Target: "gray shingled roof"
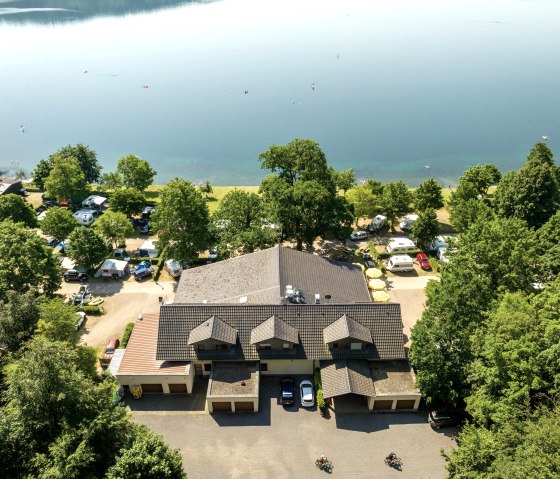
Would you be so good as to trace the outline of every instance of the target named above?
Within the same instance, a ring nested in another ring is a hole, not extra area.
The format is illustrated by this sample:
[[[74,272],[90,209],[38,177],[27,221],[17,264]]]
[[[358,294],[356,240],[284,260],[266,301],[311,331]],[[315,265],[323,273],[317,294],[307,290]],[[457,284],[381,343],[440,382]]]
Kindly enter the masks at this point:
[[[345,314],[336,321],[325,328],[323,332],[324,340],[325,344],[333,343],[345,339],[354,339],[368,343],[372,343],[371,333],[368,328],[358,323],[346,314]]]
[[[361,395],[375,397],[375,389],[369,365],[367,361],[346,360],[337,360],[339,361],[321,362],[321,380],[324,398],[329,398],[351,393]]]
[[[272,339],[276,339],[288,342],[289,343],[296,344],[299,342],[298,337],[298,330],[276,316],[274,315],[259,325],[251,331],[251,345]]]
[[[279,304],[285,294],[286,284],[302,291],[308,303],[314,302],[315,294],[320,294],[322,303],[371,302],[364,276],[360,268],[349,263],[329,260],[313,254],[289,248],[276,246],[265,250],[194,268],[183,271],[178,285],[174,302],[183,304],[208,302],[216,303],[239,304],[242,297],[247,297],[247,304]]]
[[[157,351],[157,360],[182,361],[199,359],[218,360],[310,359],[326,360],[347,359],[402,359],[406,358],[403,342],[403,327],[401,318],[400,305],[395,303],[347,303],[343,304],[238,305],[208,304],[187,305],[171,304],[161,306]],[[370,331],[373,342],[360,350],[329,349],[323,340],[323,330],[336,321],[345,313]],[[191,332],[213,316],[217,317],[238,332],[238,341],[232,349],[221,351],[197,351],[188,341]],[[299,343],[292,350],[258,350],[251,342],[251,332],[273,315],[299,331]]]
[[[212,339],[226,343],[235,345],[237,338],[237,331],[229,325],[216,316],[212,315],[209,319],[205,320],[196,327],[191,330],[189,335],[187,344],[191,345],[210,339]]]

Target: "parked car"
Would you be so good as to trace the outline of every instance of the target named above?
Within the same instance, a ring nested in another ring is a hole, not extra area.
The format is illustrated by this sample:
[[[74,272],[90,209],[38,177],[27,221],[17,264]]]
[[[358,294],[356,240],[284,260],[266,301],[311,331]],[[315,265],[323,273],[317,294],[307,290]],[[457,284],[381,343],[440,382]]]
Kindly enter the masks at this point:
[[[135,270],[134,277],[136,281],[141,281],[144,279],[152,277],[152,276],[154,272],[153,268],[149,267],[147,268],[143,267],[145,268],[138,268]]]
[[[300,389],[301,407],[313,407],[315,403],[314,402],[314,388],[312,383],[308,380],[303,380],[300,384]]]
[[[77,318],[75,328],[76,326],[76,330],[79,330],[87,319],[87,317],[85,313],[83,312],[76,312],[76,316]]]
[[[51,239],[46,239],[46,243],[48,246],[55,247],[60,243],[60,240],[56,238],[49,238]]]
[[[58,207],[59,205],[55,201],[49,200],[47,200],[43,202],[44,206],[48,208],[54,207]]]
[[[150,230],[150,224],[149,220],[146,224],[141,227],[140,233],[144,235],[148,235]]]
[[[365,231],[361,230],[355,232],[350,235],[350,239],[354,241],[362,240],[367,239],[367,232]]]
[[[155,207],[154,207],[149,206],[145,207],[142,213],[142,218],[146,219],[150,218],[150,217],[152,213],[155,209]]]
[[[439,429],[442,427],[448,427],[457,426],[461,424],[461,419],[460,415],[451,411],[445,410],[437,410],[435,411],[431,411],[428,416],[428,420],[431,427],[435,429]]]
[[[289,406],[295,404],[295,380],[291,377],[282,377],[281,380],[281,404]]]
[[[425,253],[418,253],[416,257],[417,260],[421,269],[426,270],[426,271],[431,270],[431,265]]]
[[[145,260],[140,262],[136,265],[136,270],[143,269],[147,269],[151,267],[151,263],[148,261]]]
[[[213,260],[217,259],[218,255],[218,250],[217,246],[214,246],[210,248],[209,251],[208,259]]]
[[[164,266],[165,264],[165,268],[173,278],[181,277],[182,270],[187,268],[185,268],[177,261],[173,259],[168,259],[170,260],[165,261]]]
[[[103,358],[101,360],[101,365],[104,366],[108,366],[110,362],[113,357],[115,349],[119,347],[120,343],[119,339],[115,338],[110,338],[107,345],[105,351]]]
[[[63,278],[65,282],[74,281],[87,281],[88,277],[87,273],[79,272],[76,270],[68,270],[63,274]]]

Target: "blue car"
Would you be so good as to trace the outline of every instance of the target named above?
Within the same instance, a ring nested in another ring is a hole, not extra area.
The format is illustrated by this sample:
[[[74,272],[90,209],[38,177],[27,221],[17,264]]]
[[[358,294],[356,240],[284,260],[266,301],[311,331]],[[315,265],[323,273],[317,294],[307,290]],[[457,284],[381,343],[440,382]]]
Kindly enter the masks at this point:
[[[150,267],[148,268],[137,268],[135,271],[134,276],[136,281],[141,281],[146,278],[150,278],[153,274],[154,270]]]
[[[295,382],[293,378],[289,377],[283,377],[281,380],[281,404],[288,406],[295,404]]]

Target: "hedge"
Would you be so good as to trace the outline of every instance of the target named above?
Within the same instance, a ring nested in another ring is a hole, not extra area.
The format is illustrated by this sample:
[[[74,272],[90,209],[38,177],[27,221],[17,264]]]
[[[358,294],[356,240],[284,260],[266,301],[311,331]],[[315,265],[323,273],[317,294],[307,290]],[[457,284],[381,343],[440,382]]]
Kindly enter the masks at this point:
[[[316,367],[314,374],[314,379],[316,391],[317,405],[318,409],[323,413],[327,410],[327,405],[324,399],[323,394],[321,379],[320,373],[320,369]]]
[[[122,340],[120,346],[120,348],[126,348],[128,342],[131,334],[134,327],[135,323],[131,322],[126,326],[122,336]]]
[[[104,310],[101,306],[97,306],[85,305],[83,306],[79,306],[75,307],[76,311],[79,312],[83,312],[87,314],[85,315],[99,316],[105,314]]]

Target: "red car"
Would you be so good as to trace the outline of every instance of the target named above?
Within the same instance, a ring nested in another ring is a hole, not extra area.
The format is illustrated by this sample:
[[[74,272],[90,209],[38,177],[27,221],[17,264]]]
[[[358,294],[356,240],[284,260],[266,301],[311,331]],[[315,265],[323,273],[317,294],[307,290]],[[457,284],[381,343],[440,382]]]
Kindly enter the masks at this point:
[[[119,348],[120,342],[117,338],[111,338],[108,342],[103,358],[101,360],[101,365],[104,366],[108,366],[112,359],[114,354],[115,349]]]
[[[431,270],[431,265],[425,253],[418,253],[416,258],[419,264],[421,269],[426,270]]]

